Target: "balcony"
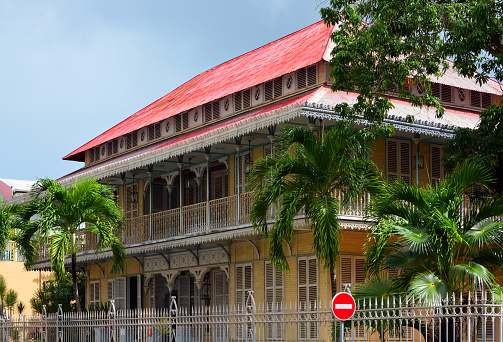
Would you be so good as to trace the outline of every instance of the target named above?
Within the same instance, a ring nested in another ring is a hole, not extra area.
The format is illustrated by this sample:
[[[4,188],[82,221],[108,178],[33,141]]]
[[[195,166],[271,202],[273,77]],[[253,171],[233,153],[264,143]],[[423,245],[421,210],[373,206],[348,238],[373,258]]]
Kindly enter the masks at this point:
[[[187,236],[200,233],[216,231],[223,228],[250,224],[249,217],[252,205],[252,193],[250,192],[195,204],[129,219],[125,221],[123,233],[119,237],[125,246],[135,244],[169,239],[175,237]],[[353,216],[360,217],[364,215],[364,209],[368,202],[368,196],[363,196],[358,199],[341,207],[340,216]],[[93,250],[96,246],[98,236],[86,234],[83,238],[81,251]],[[40,246],[38,252],[39,260],[46,260],[50,257],[50,253],[45,246]],[[276,215],[276,209],[271,209],[268,216],[271,221]],[[343,198],[340,192],[338,197]]]

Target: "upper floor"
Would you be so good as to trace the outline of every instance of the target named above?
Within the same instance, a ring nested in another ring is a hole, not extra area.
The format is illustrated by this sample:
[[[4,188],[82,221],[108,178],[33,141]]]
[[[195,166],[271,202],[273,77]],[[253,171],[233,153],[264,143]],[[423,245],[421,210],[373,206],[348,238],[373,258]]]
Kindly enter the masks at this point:
[[[249,219],[252,200],[246,181],[250,166],[261,157],[273,153],[275,142],[284,125],[301,126],[316,132],[329,127],[340,118],[332,109],[339,103],[356,104],[358,93],[331,92],[328,62],[332,45],[330,38],[332,29],[319,22],[215,67],[195,77],[160,99],[149,105],[69,154],[64,159],[84,162],[83,168],[59,179],[62,184],[69,184],[81,178],[92,177],[115,188],[118,203],[124,211],[125,225],[121,238],[129,253],[144,253],[158,249],[221,241],[254,234]],[[393,106],[383,123],[395,126],[396,134],[393,138],[374,142],[371,157],[386,178],[400,179],[411,184],[421,184],[442,179],[444,172],[441,162],[442,145],[460,127],[476,127],[478,120],[478,112],[492,103],[499,103],[501,92],[498,84],[492,80],[482,86],[459,76],[450,68],[444,76],[432,79],[432,90],[446,108],[444,117],[436,118],[434,109],[412,107],[409,102],[398,98],[394,89],[389,89],[388,95]],[[368,196],[363,195],[342,209],[340,216],[343,228],[366,229],[362,219]],[[97,244],[91,236],[84,236],[82,258],[91,260],[98,257],[89,251]],[[407,82],[409,92],[420,95],[425,91],[423,85]],[[300,215],[295,227],[305,230],[305,223]],[[274,219],[276,209],[270,208],[270,220]],[[41,258],[49,257],[42,248]],[[15,201],[23,201],[26,196]]]

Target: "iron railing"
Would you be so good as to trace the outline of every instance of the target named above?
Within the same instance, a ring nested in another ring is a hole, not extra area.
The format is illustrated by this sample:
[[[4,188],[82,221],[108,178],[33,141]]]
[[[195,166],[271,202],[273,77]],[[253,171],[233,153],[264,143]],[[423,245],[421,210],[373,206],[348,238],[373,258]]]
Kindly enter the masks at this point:
[[[503,341],[503,306],[499,298],[488,292],[465,296],[453,296],[438,305],[428,305],[409,297],[394,297],[383,300],[372,299],[358,302],[355,315],[341,326],[332,313],[330,306],[318,302],[289,304],[281,303],[256,304],[251,290],[244,305],[220,307],[178,307],[175,296],[171,302],[171,308],[115,311],[113,300],[108,312],[65,313],[60,309],[59,313],[28,316],[4,317],[0,319],[0,342],[27,341],[51,342],[78,341],[119,341],[123,342],[144,341],[168,342],[185,341],[227,342],[236,341],[387,341],[476,342]]]
[[[253,201],[252,192],[213,200],[142,216],[128,219],[125,222],[124,230],[120,237],[122,243],[126,245],[181,236],[208,231],[212,231],[228,227],[242,225],[251,223],[249,217]],[[364,210],[370,198],[365,195],[342,206],[340,216],[365,216]],[[83,233],[81,251],[94,250],[97,242],[97,237],[91,234]],[[44,244],[40,244],[38,252],[38,260],[46,260],[51,256]],[[268,212],[268,219],[276,218],[276,206]],[[338,195],[342,200],[342,192],[338,191]]]

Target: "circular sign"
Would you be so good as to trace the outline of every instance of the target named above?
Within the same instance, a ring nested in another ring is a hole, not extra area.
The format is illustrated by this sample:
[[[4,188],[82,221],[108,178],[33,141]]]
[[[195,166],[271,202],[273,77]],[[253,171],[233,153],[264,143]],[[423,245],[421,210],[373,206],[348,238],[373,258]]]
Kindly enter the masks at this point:
[[[344,292],[339,292],[333,297],[332,302],[332,310],[335,316],[340,320],[348,320],[354,315],[356,308],[355,300],[351,294]]]

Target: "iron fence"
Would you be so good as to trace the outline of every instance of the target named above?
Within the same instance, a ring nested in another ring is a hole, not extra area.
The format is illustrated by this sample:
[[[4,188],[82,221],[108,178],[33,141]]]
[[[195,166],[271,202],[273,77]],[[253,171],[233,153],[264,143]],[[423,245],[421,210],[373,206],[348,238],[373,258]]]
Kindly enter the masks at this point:
[[[110,341],[131,342],[136,341],[157,342],[198,341],[218,342],[245,341],[426,341],[436,342],[467,341],[503,341],[502,305],[500,297],[488,292],[450,297],[437,305],[428,305],[409,297],[393,297],[382,300],[371,299],[358,302],[354,316],[342,324],[334,318],[329,303],[302,303],[290,304],[282,303],[256,304],[251,291],[245,305],[218,307],[178,307],[174,297],[170,308],[115,311],[112,300],[109,312],[63,313],[61,307],[59,313],[29,316],[3,317],[0,321],[0,342],[27,341],[53,342],[66,341]]]

